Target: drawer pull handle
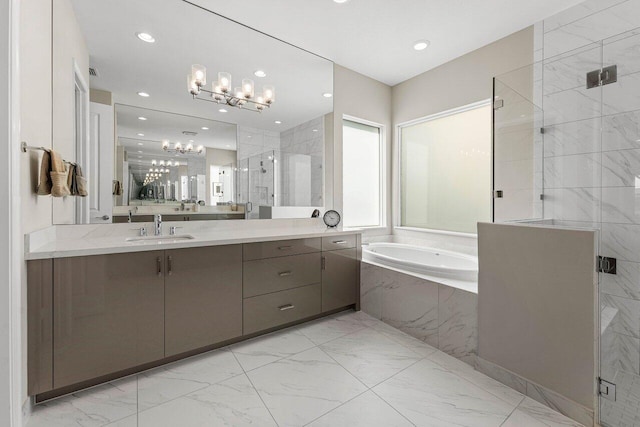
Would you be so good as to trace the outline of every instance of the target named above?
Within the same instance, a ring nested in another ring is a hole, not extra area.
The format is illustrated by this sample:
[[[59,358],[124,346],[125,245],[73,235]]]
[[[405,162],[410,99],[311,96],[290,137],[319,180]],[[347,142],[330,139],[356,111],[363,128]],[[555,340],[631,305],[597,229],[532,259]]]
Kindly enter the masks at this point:
[[[348,242],[345,240],[336,240],[338,241],[333,241],[333,244],[345,244]]]
[[[172,257],[170,256],[168,256],[168,273],[171,277],[172,273]]]
[[[290,310],[295,308],[296,307],[292,304],[288,304],[278,307],[279,310],[282,311]]]
[[[292,275],[292,272],[290,271],[284,271],[279,273],[278,273],[280,277],[284,277]]]
[[[292,246],[288,245],[286,246],[281,246],[277,248],[280,250],[291,250],[292,248]]]
[[[159,257],[157,257],[157,275],[160,276],[162,275],[162,267],[161,258]]]

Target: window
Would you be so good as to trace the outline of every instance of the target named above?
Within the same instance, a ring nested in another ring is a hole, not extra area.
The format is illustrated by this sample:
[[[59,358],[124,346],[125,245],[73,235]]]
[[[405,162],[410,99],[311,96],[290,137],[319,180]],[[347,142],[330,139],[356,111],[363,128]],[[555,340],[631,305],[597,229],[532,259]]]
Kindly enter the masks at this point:
[[[491,221],[491,110],[489,101],[441,113],[400,127],[400,226],[468,233],[476,233],[476,222]]]
[[[348,119],[344,119],[343,124],[343,221],[345,226],[356,227],[378,227],[383,225],[383,166],[383,134],[381,126]]]

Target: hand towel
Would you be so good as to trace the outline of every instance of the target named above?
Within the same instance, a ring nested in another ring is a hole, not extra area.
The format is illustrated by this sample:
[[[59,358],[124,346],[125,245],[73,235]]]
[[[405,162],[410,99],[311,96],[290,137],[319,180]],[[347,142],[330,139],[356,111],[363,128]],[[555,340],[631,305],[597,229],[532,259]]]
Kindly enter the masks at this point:
[[[84,197],[88,196],[88,187],[86,178],[84,178],[81,167],[79,165],[75,165],[75,178],[76,183],[77,193],[80,197]]]
[[[48,150],[44,150],[43,155],[41,161],[41,166],[40,170],[39,183],[36,190],[38,195],[51,195],[52,183],[50,174],[51,168],[51,157]]]
[[[50,173],[52,182],[51,196],[56,197],[65,197],[70,195],[70,190],[68,184],[68,173],[63,159],[56,151],[51,150],[51,169]]]
[[[70,191],[70,195],[75,196],[77,195],[77,190],[76,173],[75,169],[76,167],[74,164],[70,164],[68,173],[67,178],[67,184]]]
[[[115,196],[119,196],[123,194],[122,184],[121,184],[119,180],[114,180],[113,183],[113,195]]]

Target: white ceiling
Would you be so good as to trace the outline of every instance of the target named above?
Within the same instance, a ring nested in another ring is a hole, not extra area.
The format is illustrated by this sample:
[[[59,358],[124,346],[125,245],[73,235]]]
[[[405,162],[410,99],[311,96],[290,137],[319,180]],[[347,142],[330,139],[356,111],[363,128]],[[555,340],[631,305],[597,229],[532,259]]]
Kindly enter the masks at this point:
[[[582,1],[578,0],[350,0],[339,5],[332,0],[246,0],[240,1],[218,0],[190,0],[208,9],[327,58],[343,66],[390,85],[394,85],[524,28]],[[419,53],[413,49],[414,42],[423,39],[431,40],[431,46]]]

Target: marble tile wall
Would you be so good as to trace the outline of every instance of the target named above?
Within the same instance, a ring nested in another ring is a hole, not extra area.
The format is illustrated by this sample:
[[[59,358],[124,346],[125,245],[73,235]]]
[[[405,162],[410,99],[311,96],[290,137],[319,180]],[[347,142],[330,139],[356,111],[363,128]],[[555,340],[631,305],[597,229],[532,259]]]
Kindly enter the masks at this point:
[[[363,262],[361,266],[361,307],[364,312],[446,353],[473,365],[477,351],[477,294],[471,293]]]
[[[615,257],[618,261],[617,275],[600,274],[600,300],[602,313],[601,346],[601,377],[618,385],[616,402],[602,400],[601,417],[604,426],[640,425],[640,245],[640,0],[588,0],[543,22],[543,78],[541,94],[544,117],[544,157],[543,162],[545,196],[544,217],[574,224],[594,225],[601,230],[601,255]],[[618,82],[595,89],[585,89],[585,73],[607,65],[618,65]]]
[[[282,204],[286,206],[294,206],[289,197],[288,190],[291,184],[290,181],[292,175],[287,173],[286,166],[287,166],[286,157],[289,154],[299,154],[311,156],[311,171],[310,206],[323,206],[323,186],[324,176],[323,167],[324,145],[324,121],[323,117],[318,117],[281,133],[281,157],[285,160],[281,170],[282,172]]]

